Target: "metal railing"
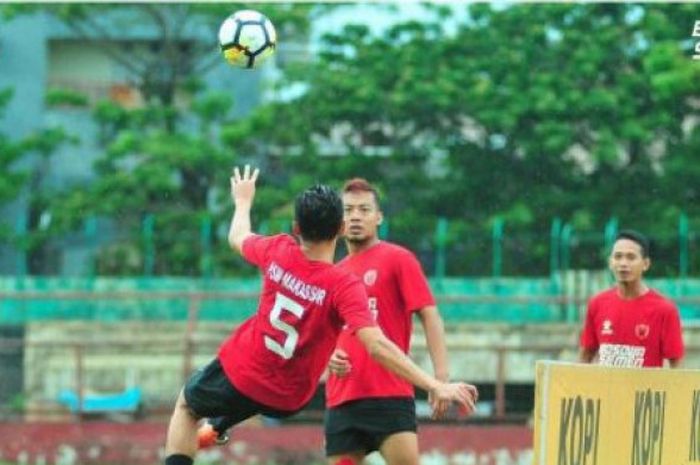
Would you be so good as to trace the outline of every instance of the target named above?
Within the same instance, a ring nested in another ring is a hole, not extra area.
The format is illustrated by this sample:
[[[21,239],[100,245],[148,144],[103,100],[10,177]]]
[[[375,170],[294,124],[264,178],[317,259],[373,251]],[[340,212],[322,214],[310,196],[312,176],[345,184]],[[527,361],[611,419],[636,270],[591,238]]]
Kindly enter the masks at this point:
[[[164,382],[151,379],[147,385],[158,387],[144,390],[154,409],[167,405],[195,367],[215,354],[216,348],[237,321],[201,321],[203,305],[212,300],[238,303],[242,299],[255,301],[258,292],[112,291],[91,292],[79,291],[49,292],[26,291],[22,292],[0,292],[0,302],[11,300],[18,302],[50,301],[55,303],[72,302],[136,301],[142,303],[147,302],[179,300],[186,303],[186,317],[180,321],[170,321],[167,330],[151,330],[149,325],[164,323],[156,321],[81,321],[57,321],[53,324],[41,319],[38,325],[30,319],[24,321],[26,330],[23,338],[0,337],[0,356],[22,354],[25,383],[30,389],[25,395],[29,403],[36,398],[43,401],[35,404],[51,405],[53,392],[44,376],[45,365],[61,372],[63,388],[75,389],[81,406],[95,373],[105,373],[109,366],[98,366],[108,359],[120,370],[140,365],[147,375],[152,368],[151,358],[158,355],[167,356],[170,364],[163,367]],[[480,381],[494,385],[492,420],[504,420],[512,416],[506,407],[508,385],[514,381],[515,367],[509,366],[509,358],[515,355],[529,354],[532,361],[536,355],[551,360],[573,360],[576,352],[575,333],[579,326],[577,321],[562,325],[564,337],[555,342],[538,343],[470,342],[466,340],[448,340],[451,357],[459,357],[471,364],[485,366],[492,360],[493,375]],[[474,296],[449,294],[440,297],[444,304],[493,304],[503,307],[526,303],[543,302],[564,307],[572,302],[571,296],[514,296],[486,295]],[[463,332],[466,339],[470,336],[469,327],[457,324],[449,327],[451,334]],[[687,348],[689,358],[700,358],[700,346],[690,344]],[[686,296],[677,298],[678,303],[700,304],[700,297]],[[417,338],[414,350],[426,352],[423,343]],[[119,323],[127,329],[120,334],[114,331]],[[573,304],[582,305],[585,299],[576,296]],[[81,324],[88,332],[73,332]],[[468,379],[473,373],[453,373]],[[524,381],[534,383],[534,363],[531,378]],[[146,334],[136,334],[135,328],[142,328]],[[523,381],[522,374],[517,381]]]
[[[509,370],[508,359],[510,355],[527,353],[542,355],[537,359],[562,360],[562,354],[575,352],[577,347],[570,344],[532,344],[516,345],[456,343],[449,346],[451,356],[459,355],[469,360],[471,354],[485,353],[495,355],[496,360],[494,388],[493,410],[490,419],[498,421],[506,421],[517,416],[507,411],[507,388],[512,379]],[[0,339],[0,354],[14,353],[19,349],[26,351],[41,351],[49,357],[59,351],[67,351],[71,353],[72,366],[65,364],[66,372],[74,374],[71,385],[62,387],[74,389],[78,396],[80,406],[83,403],[88,386],[86,362],[92,355],[102,350],[107,350],[124,354],[126,364],[134,361],[135,355],[129,351],[136,342],[116,339],[103,339],[99,341],[86,342],[50,341],[35,342],[16,339]],[[142,340],[137,343],[143,357],[158,353],[180,354],[181,360],[178,383],[171,386],[164,386],[162,392],[145,392],[145,397],[157,400],[146,408],[146,412],[162,414],[170,405],[173,393],[179,389],[192,371],[195,355],[200,349],[205,349],[213,355],[212,347],[220,341],[199,341],[193,338],[189,329],[186,336],[180,342],[168,337],[155,338],[147,341]],[[34,416],[54,413],[62,408],[55,402],[53,406],[45,399],[41,402],[32,402],[33,399],[26,399],[31,404],[43,405],[40,407],[34,407],[31,412]],[[686,347],[688,358],[696,358],[700,352],[700,345],[690,345]],[[68,362],[67,358],[61,357],[62,363]],[[530,381],[534,384],[534,376]],[[455,378],[460,378],[459,373]]]
[[[437,280],[460,273],[473,274],[473,267],[465,264],[464,256],[478,257],[478,270],[485,275],[496,278],[519,273],[535,273],[549,275],[580,268],[605,267],[605,260],[619,227],[617,218],[613,217],[598,229],[581,230],[576,228],[573,222],[553,218],[549,230],[529,231],[514,227],[500,217],[494,218],[490,231],[472,230],[465,241],[459,220],[437,217],[422,250],[414,250],[423,261],[426,271]],[[157,240],[166,238],[173,243],[186,243],[198,259],[198,274],[203,277],[216,276],[225,272],[216,266],[215,253],[222,239],[213,233],[220,228],[212,214],[204,214],[190,229],[174,231],[158,223],[159,216],[149,213],[144,215],[134,232],[141,239],[132,241],[141,260],[143,276],[156,275],[156,263],[159,256]],[[698,257],[695,253],[700,237],[693,227],[698,221],[680,213],[676,224],[666,224],[664,230],[650,236],[664,250],[655,259],[655,263],[664,264],[663,275],[684,278],[697,273]],[[97,238],[105,232],[96,227],[96,217],[85,218],[82,232],[76,231],[75,238],[80,237],[84,248],[91,249],[89,261],[98,256],[101,245]],[[262,222],[257,229],[263,233],[288,232],[291,218]],[[390,240],[412,237],[410,231],[396,232],[385,218],[379,235]],[[16,274],[26,274],[28,254],[18,246]],[[25,234],[27,215],[18,215],[15,227],[18,238]],[[112,84],[106,83],[95,87],[94,93],[106,93]],[[529,251],[544,249],[536,254],[528,252],[526,261],[522,252],[523,247]],[[85,273],[89,275],[95,272],[94,266],[87,266]]]

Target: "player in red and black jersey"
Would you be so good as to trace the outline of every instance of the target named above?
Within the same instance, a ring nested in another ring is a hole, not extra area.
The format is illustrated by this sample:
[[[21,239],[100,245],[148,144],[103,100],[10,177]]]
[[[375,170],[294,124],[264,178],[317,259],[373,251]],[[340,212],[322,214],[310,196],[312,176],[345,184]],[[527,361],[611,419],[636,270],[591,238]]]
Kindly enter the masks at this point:
[[[325,419],[326,454],[330,464],[345,463],[360,464],[368,453],[378,449],[388,465],[417,465],[419,461],[414,393],[413,386],[383,367],[368,356],[356,334],[348,327],[340,335],[336,349],[329,364],[330,374],[326,386],[327,409]],[[342,195],[346,227],[345,241],[349,254],[337,266],[358,276],[366,287],[373,316],[384,333],[405,353],[409,352],[413,318],[416,314],[423,326],[427,345],[436,378],[447,382],[449,374],[443,324],[427,280],[420,264],[412,252],[400,246],[378,239],[378,228],[383,219],[377,190],[364,179],[356,178],[346,182]],[[444,415],[449,403],[442,402],[434,405],[433,416],[438,418]],[[468,386],[474,398],[478,395],[475,386]]]
[[[639,367],[662,367],[667,359],[670,367],[678,367],[684,354],[684,347],[679,312],[674,303],[644,283],[643,275],[651,265],[648,239],[638,231],[626,230],[617,235],[609,260],[609,267],[615,276],[617,285],[592,297],[589,301],[586,318],[580,341],[580,361],[587,363],[596,362],[606,366]]]
[[[292,236],[282,235],[267,237],[251,233],[250,215],[258,172],[246,166],[242,174],[236,167],[231,178],[231,192],[235,209],[228,237],[230,246],[262,271],[263,283],[257,312],[232,333],[223,343],[215,360],[191,376],[179,397],[169,426],[166,445],[165,465],[191,465],[198,446],[197,433],[198,420],[205,417],[223,417],[231,425],[259,413],[280,417],[291,415],[303,407],[312,396],[332,352],[341,329],[345,326],[359,338],[373,357],[413,383],[429,391],[435,402],[454,402],[467,409],[473,408],[473,399],[467,386],[461,383],[443,383],[423,372],[386,338],[374,322],[368,309],[366,291],[359,279],[333,266],[336,241],[343,228],[342,202],[337,193],[327,186],[318,185],[304,191],[296,199],[293,232],[301,239],[298,244]]]

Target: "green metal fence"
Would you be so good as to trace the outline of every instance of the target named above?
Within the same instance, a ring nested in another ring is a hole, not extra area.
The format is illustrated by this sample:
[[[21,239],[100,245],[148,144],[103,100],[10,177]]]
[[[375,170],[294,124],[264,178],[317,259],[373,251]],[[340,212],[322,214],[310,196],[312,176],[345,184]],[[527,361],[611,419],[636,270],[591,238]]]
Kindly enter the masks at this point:
[[[391,224],[390,219],[385,219],[380,230],[380,237],[406,244],[419,255],[427,273],[437,278],[473,276],[550,276],[563,271],[578,269],[598,269],[602,267],[620,225],[618,219],[613,217],[598,227],[580,228],[573,221],[555,217],[547,230],[536,230],[531,226],[512,224],[497,216],[486,229],[460,221],[438,218],[427,226],[427,230],[416,232],[412,226]],[[215,258],[227,251],[226,238],[220,236],[227,228],[217,224],[209,214],[202,214],[198,224],[191,230],[164,228],[157,215],[147,214],[136,228],[141,237],[137,244],[139,259],[138,269],[127,271],[131,275],[153,276],[158,275],[183,275],[210,278],[230,275],[231,270]],[[700,275],[700,235],[696,231],[700,226],[700,219],[690,219],[685,213],[679,213],[677,218],[666,221],[656,230],[648,232],[656,247],[650,277],[686,277]],[[156,266],[163,257],[159,250],[185,249],[190,260],[187,270],[180,270],[175,262],[163,271]],[[94,259],[99,249],[97,219],[88,217],[82,230],[82,240]],[[258,224],[258,230],[263,233],[289,232],[290,220],[278,219]],[[20,252],[14,267],[14,275],[23,276],[28,274],[27,255]],[[98,273],[95,264],[86,262],[83,273],[88,277]],[[18,236],[23,236],[24,222],[18,220],[16,226]]]
[[[193,318],[203,321],[241,321],[255,311],[260,283],[258,278],[239,279],[137,278],[57,278],[25,277],[27,278],[0,278],[0,324],[21,324],[28,321],[59,320],[123,321],[128,320],[159,321],[182,321]],[[606,272],[572,272],[559,274],[549,278],[480,278],[474,279],[452,278],[431,278],[432,285],[444,318],[448,322],[503,322],[520,324],[531,323],[562,322],[576,323],[582,317],[587,299],[595,292],[611,284]],[[685,321],[700,319],[700,279],[659,279],[650,280],[650,284],[677,302]]]

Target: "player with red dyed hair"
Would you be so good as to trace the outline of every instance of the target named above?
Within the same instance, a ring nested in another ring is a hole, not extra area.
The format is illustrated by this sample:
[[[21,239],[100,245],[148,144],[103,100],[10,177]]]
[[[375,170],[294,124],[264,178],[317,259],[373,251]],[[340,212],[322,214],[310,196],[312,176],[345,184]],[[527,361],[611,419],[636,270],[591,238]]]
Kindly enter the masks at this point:
[[[325,444],[328,463],[335,465],[359,465],[368,453],[378,450],[388,465],[418,465],[419,459],[414,393],[412,385],[385,368],[368,356],[357,336],[347,329],[339,336],[337,348],[329,363],[330,375],[326,384]],[[383,220],[377,189],[364,179],[356,178],[346,182],[342,191],[345,225],[345,240],[349,254],[336,266],[361,278],[367,290],[370,310],[381,329],[405,354],[409,352],[413,316],[417,316],[423,327],[435,377],[446,382],[449,377],[447,354],[442,320],[421,265],[412,252],[401,246],[379,239],[378,229]],[[438,419],[446,413],[450,402],[438,402],[434,404],[433,416]],[[474,399],[477,395],[476,387],[467,385]]]
[[[328,186],[318,185],[305,190],[296,198],[293,230],[299,241],[289,235],[262,236],[252,232],[250,217],[258,171],[246,167],[242,173],[236,168],[231,179],[231,193],[235,208],[228,237],[229,245],[262,272],[262,287],[257,311],[223,342],[215,359],[203,369],[193,374],[186,384],[178,400],[169,426],[166,445],[165,465],[192,465],[195,452],[209,438],[220,439],[227,428],[257,414],[278,417],[290,416],[303,408],[313,395],[343,327],[356,334],[369,354],[393,372],[431,393],[434,403],[454,402],[468,409],[473,407],[472,395],[465,383],[444,383],[425,373],[383,334],[373,320],[367,306],[367,293],[357,277],[333,265],[336,242],[344,227],[342,201],[336,192]],[[219,429],[204,428],[198,438],[197,422],[203,417],[220,417]]]

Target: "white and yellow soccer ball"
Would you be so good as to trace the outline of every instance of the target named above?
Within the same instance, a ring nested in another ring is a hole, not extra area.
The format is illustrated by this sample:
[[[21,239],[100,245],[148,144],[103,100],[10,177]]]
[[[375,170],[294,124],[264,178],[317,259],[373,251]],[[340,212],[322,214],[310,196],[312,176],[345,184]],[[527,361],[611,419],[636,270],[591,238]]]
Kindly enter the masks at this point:
[[[277,42],[277,37],[275,29],[271,21],[262,13],[252,10],[240,10],[227,17],[220,26],[218,37],[222,53],[227,62],[233,66],[245,68],[254,68],[274,54]]]

